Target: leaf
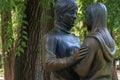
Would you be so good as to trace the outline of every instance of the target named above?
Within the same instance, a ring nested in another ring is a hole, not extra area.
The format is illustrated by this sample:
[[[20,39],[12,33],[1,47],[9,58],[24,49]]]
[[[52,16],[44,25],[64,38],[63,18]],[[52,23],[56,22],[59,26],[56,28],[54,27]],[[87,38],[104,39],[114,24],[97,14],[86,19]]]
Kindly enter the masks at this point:
[[[43,24],[45,23],[45,17],[43,17],[40,19],[40,23]]]
[[[26,31],[22,31],[23,34],[27,35],[28,33]]]
[[[27,25],[28,25],[28,22],[27,21],[23,21],[24,24]]]
[[[24,53],[24,49],[23,48],[19,46],[17,49],[17,52],[20,53]]]
[[[53,18],[49,15],[46,15],[46,19],[51,19]]]
[[[14,7],[16,7],[16,5],[14,0],[10,0],[11,5]]]
[[[28,40],[28,37],[24,35],[22,35],[22,38],[26,40]]]
[[[25,42],[21,42],[21,44],[23,47],[27,47],[26,43]]]
[[[26,26],[22,26],[23,30],[24,29],[28,28]]]
[[[16,56],[20,56],[21,53],[17,51],[16,54]]]

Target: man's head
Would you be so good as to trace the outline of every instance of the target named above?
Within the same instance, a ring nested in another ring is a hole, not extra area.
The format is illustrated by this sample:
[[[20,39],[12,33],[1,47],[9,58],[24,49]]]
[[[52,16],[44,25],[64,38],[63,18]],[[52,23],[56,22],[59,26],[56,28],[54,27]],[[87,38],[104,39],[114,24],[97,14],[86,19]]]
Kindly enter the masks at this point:
[[[78,7],[75,1],[73,0],[58,0],[57,4],[56,2],[55,11],[55,15],[57,22],[63,23],[70,27],[72,27],[75,21],[78,8]]]
[[[96,4],[89,5],[86,9],[86,14],[85,15],[87,27],[88,31],[96,31],[96,30],[105,28],[107,25],[107,10],[104,4],[100,3],[94,3]]]

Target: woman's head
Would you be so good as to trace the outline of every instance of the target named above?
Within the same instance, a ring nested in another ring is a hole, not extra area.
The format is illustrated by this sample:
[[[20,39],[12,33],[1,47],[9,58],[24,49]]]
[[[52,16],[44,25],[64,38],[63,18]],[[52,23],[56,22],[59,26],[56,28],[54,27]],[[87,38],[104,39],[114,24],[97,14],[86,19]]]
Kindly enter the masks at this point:
[[[78,9],[78,7],[75,1],[76,0],[58,0],[57,4],[56,2],[55,11],[55,15],[57,22],[62,22],[69,26],[73,26],[74,22],[76,18],[76,14]],[[69,25],[70,24],[72,25]]]
[[[89,31],[95,32],[96,30],[105,29],[103,28],[107,27],[107,10],[105,5],[101,3],[96,3],[91,5],[90,5],[86,8],[86,12],[85,17],[88,30]]]
[[[86,9],[86,22],[88,30],[89,31],[93,33],[95,32],[100,33],[100,35],[103,39],[104,40],[106,45],[110,48],[115,48],[115,43],[110,34],[107,28],[107,10],[105,5],[101,3],[94,3],[96,4],[89,5]]]

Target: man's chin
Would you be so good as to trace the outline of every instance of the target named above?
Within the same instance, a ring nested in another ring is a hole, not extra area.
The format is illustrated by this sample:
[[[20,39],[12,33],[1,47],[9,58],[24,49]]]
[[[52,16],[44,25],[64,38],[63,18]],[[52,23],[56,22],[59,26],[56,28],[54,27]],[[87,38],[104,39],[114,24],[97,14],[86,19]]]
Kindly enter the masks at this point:
[[[69,25],[72,27],[75,25],[73,24]]]
[[[75,24],[70,24],[68,26],[70,30],[74,25]]]

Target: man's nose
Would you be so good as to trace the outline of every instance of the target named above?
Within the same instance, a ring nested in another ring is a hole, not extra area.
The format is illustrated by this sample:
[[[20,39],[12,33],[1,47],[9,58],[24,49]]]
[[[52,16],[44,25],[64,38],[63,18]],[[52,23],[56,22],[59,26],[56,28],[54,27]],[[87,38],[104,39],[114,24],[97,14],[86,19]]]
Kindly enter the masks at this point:
[[[73,17],[75,20],[77,16],[76,12],[74,15],[73,13]]]

